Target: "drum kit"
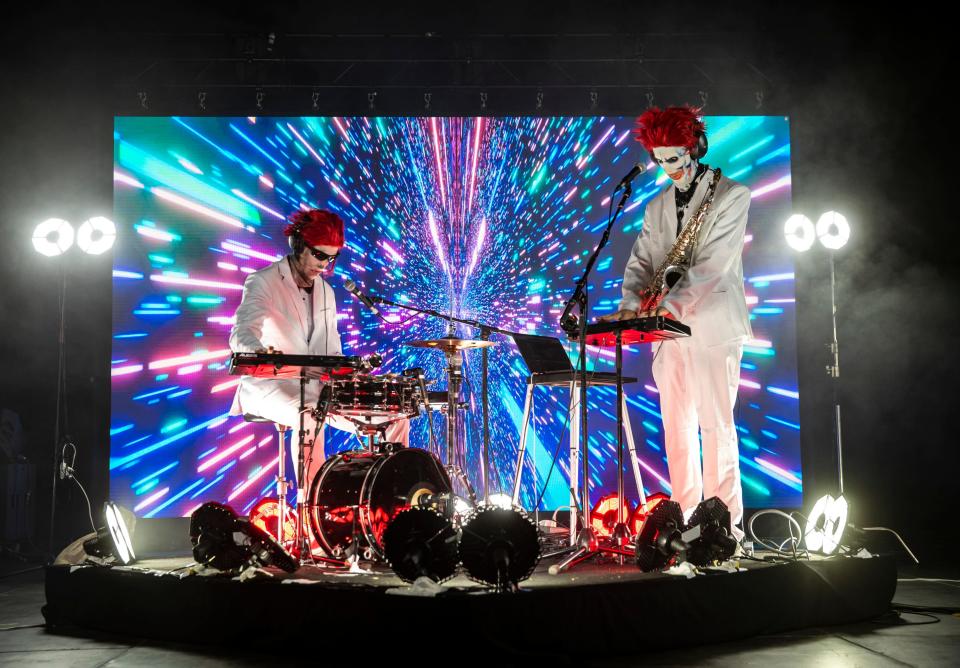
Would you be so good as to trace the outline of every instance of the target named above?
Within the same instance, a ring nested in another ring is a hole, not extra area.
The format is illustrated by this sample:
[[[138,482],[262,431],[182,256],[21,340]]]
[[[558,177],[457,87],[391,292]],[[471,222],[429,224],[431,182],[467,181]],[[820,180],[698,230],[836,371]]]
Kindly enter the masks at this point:
[[[298,503],[295,536],[284,535],[284,503],[275,521],[265,527],[280,543],[299,556],[301,563],[318,563],[355,568],[358,561],[384,561],[383,536],[388,523],[403,510],[443,498],[445,507],[456,508],[462,516],[478,502],[467,475],[466,449],[461,434],[464,406],[461,402],[463,351],[494,346],[495,342],[451,337],[408,342],[406,346],[443,352],[446,362],[447,392],[429,392],[421,368],[410,369],[401,374],[373,374],[371,361],[353,357],[287,355],[280,353],[235,353],[231,359],[231,373],[274,378],[299,378],[303,389],[309,377],[318,376],[326,381],[316,408],[305,406],[305,392],[301,391],[301,413],[312,411],[319,425],[330,414],[353,422],[364,444],[362,449],[341,453],[326,460],[311,481],[305,480],[308,467],[302,449],[297,474]],[[432,414],[437,408],[446,415],[445,465],[434,451],[403,447],[385,440],[385,430],[391,422],[419,417],[425,410],[429,419],[431,447],[436,451]],[[316,556],[310,539],[324,551],[324,556]],[[301,424],[301,443],[306,434]]]

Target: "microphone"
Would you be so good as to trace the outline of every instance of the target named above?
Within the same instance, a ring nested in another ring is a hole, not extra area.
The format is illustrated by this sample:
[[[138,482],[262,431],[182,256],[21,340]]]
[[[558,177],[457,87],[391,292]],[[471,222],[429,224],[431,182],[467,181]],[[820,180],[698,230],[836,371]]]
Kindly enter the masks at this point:
[[[360,291],[355,282],[351,279],[346,279],[344,282],[344,286],[355,298],[361,302],[370,310],[375,314],[379,315],[380,311],[374,304],[372,299]]]
[[[630,171],[619,182],[614,192],[616,194],[625,187],[629,187],[633,179],[642,174],[645,170],[644,166],[639,162],[637,162]]]
[[[362,357],[361,362],[362,367],[366,370],[371,370],[375,368],[379,368],[383,363],[383,357],[378,353],[372,353],[372,354]]]

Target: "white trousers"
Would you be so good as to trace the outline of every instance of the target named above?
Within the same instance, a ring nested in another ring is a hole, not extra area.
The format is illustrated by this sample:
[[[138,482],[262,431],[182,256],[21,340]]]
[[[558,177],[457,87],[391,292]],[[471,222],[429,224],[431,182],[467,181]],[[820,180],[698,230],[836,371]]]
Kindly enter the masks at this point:
[[[299,383],[287,383],[280,381],[271,386],[271,391],[257,398],[256,407],[256,415],[291,428],[291,450],[293,466],[297,466],[299,456],[300,400]],[[393,422],[386,427],[385,437],[387,441],[402,443],[404,447],[409,446],[409,419],[401,419]],[[324,439],[318,438],[319,446],[313,449],[306,474],[306,481],[312,481],[326,458],[322,445]],[[342,416],[328,415],[324,423],[340,430],[356,434],[357,428],[355,424]],[[316,408],[321,387],[318,381],[310,380],[305,389],[305,405],[310,410]],[[309,410],[304,415],[305,438],[308,443],[312,440],[317,423]]]
[[[673,500],[679,503],[687,518],[702,499],[717,496],[726,504],[730,512],[734,535],[739,541],[744,535],[738,526],[743,520],[743,506],[739,464],[738,438],[734,418],[734,407],[738,393],[743,343],[738,341],[707,347],[692,338],[666,341],[658,345],[652,367],[653,375],[659,392],[665,443]]]

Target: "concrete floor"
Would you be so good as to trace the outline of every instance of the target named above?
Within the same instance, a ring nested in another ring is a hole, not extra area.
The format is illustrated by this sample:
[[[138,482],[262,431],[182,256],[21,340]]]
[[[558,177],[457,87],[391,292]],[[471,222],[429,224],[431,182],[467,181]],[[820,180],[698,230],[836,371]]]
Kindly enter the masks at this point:
[[[588,664],[612,668],[640,665],[673,666],[869,666],[960,666],[960,614],[937,613],[929,616],[903,612],[867,623],[826,628],[817,628],[723,644],[620,657],[603,657]],[[25,566],[7,563],[0,571],[0,666],[155,667],[188,665],[192,668],[220,666],[252,666],[303,665],[303,660],[278,661],[267,655],[205,647],[162,644],[126,637],[69,637],[46,632],[40,610],[44,602],[42,570],[13,574]],[[960,580],[916,579],[922,575],[957,577],[958,573],[919,573],[905,574],[899,583],[894,602],[905,605],[960,609]],[[575,665],[563,653],[559,642],[553,651],[545,641],[544,655],[516,658],[512,664],[497,656],[480,662],[499,667],[511,665]],[[332,665],[323,661],[322,632],[318,633],[315,665]],[[423,662],[429,664],[437,662],[426,653]],[[477,657],[463,665],[478,665]],[[638,634],[638,647],[642,647],[642,634]],[[442,661],[448,666],[456,657]],[[363,661],[343,665],[360,666]]]

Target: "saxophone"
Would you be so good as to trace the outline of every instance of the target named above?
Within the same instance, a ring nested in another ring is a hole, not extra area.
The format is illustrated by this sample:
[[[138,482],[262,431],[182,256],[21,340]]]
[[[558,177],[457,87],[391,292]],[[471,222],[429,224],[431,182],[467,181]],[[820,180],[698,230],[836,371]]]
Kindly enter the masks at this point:
[[[641,303],[640,312],[656,309],[671,288],[684,276],[690,265],[692,254],[697,243],[702,225],[708,214],[721,176],[721,170],[717,168],[703,202],[681,231],[672,247],[644,289],[640,291]]]

